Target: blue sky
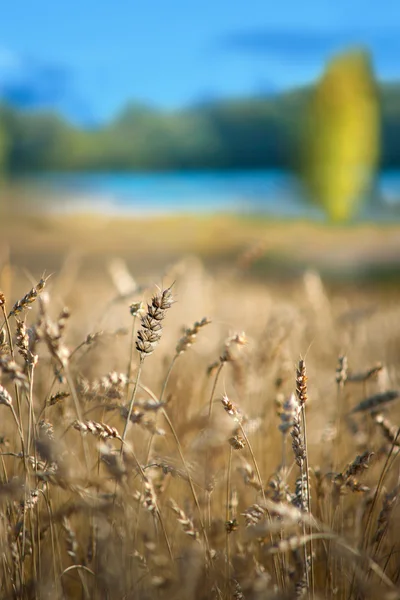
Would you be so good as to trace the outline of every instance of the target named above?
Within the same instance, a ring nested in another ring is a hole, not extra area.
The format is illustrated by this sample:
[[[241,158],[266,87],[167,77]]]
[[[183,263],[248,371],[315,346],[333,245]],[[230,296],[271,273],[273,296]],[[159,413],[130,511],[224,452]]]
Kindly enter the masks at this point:
[[[163,0],[20,0],[2,4],[0,26],[0,95],[24,107],[56,107],[75,120],[95,122],[111,118],[131,99],[170,109],[177,108],[206,99],[275,92],[313,80],[321,71],[324,61],[333,53],[355,44],[370,48],[378,78],[385,80],[400,79],[400,0],[394,0]]]

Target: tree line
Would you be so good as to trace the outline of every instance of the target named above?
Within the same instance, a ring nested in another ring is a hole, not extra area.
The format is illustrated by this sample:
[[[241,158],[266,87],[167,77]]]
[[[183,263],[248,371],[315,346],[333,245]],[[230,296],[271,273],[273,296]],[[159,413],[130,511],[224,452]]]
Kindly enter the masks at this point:
[[[3,172],[13,175],[35,171],[218,169],[253,168],[288,168],[300,151],[298,131],[303,119],[307,100],[312,88],[306,88],[277,96],[208,102],[175,112],[169,112],[131,103],[110,122],[97,127],[77,127],[57,113],[23,111],[9,105],[0,105],[0,162]],[[400,168],[400,84],[380,85],[381,127],[382,148],[381,163],[382,168]]]

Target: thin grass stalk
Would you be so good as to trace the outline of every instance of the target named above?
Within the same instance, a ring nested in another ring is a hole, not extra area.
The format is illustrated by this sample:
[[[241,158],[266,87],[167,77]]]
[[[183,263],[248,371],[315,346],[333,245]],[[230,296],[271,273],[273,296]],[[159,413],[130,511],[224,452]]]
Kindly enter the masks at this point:
[[[267,505],[264,487],[259,469],[258,464],[248,437],[241,423],[242,422],[238,422],[240,430],[249,450],[254,466],[257,476],[263,499],[264,505],[265,506]],[[279,571],[277,564],[276,558],[274,555],[273,560],[276,581],[281,583],[282,589],[284,588],[284,575],[282,571],[283,570]],[[273,539],[271,531],[270,533],[270,540],[272,546],[273,544]],[[271,518],[268,510],[266,512],[269,520],[271,523]],[[281,577],[278,577],[278,573],[280,573]]]
[[[83,418],[79,400],[73,380],[68,365],[65,365],[64,369],[66,378],[73,400],[77,417],[80,422],[82,422]],[[89,474],[90,471],[89,454],[87,443],[85,436],[81,435],[82,445],[84,456],[87,473]]]
[[[43,416],[44,420],[46,417],[46,412],[48,405],[48,403],[58,377],[54,376],[52,382],[48,391],[46,395],[45,394],[45,399],[41,410],[38,417],[38,421]]]
[[[286,467],[286,443],[287,435],[284,433],[282,433],[282,456],[281,467],[283,471]]]
[[[132,367],[133,357],[135,345],[135,330],[137,315],[135,315],[132,319],[131,337],[130,342],[130,348],[128,364],[127,371],[127,379],[128,381],[127,386],[126,401],[128,404],[130,388],[130,384],[132,373]]]
[[[333,462],[332,467],[334,471],[338,469],[339,463],[339,459],[341,436],[341,431],[342,417],[344,413],[343,406],[344,402],[344,381],[339,381],[337,384],[336,404],[337,408],[336,413],[336,424],[335,422],[336,435],[334,439],[335,453],[334,451]]]
[[[305,361],[301,358],[298,363],[296,374],[296,393],[299,403],[301,415],[301,425],[304,449],[304,459],[301,463],[301,469],[302,487],[305,478],[307,489],[307,508],[310,519],[311,517],[311,501],[308,454],[305,409],[306,404],[308,400],[307,378]],[[311,583],[312,597],[314,598],[314,582],[313,559],[312,536],[312,530],[310,525],[309,529],[310,569],[310,577],[308,573],[308,544],[305,544],[305,575],[308,594],[310,589],[310,578]],[[306,524],[303,521],[303,532]],[[304,466],[306,476],[304,479]]]
[[[157,515],[160,523],[163,534],[171,560],[174,561],[171,547],[162,516],[157,502],[156,509]],[[143,469],[138,460],[134,451],[132,451],[132,455],[134,459],[138,469],[142,477],[144,482],[147,478]],[[122,447],[123,449],[123,444]]]
[[[19,420],[14,408],[13,405],[9,405],[9,408],[13,417],[15,423],[17,428],[21,443],[22,449],[23,457],[25,457],[24,444],[24,438],[23,431],[21,428],[20,420]]]
[[[23,428],[22,417],[21,404],[19,390],[17,384],[15,384],[14,389],[17,403],[18,417],[19,418],[15,420],[19,422],[18,429],[20,435],[21,443],[21,450],[24,456],[24,463],[25,471],[27,471],[27,465],[25,459],[25,444]],[[9,322],[9,318],[6,311],[4,302],[1,306],[4,318],[4,322],[6,327],[11,356],[13,360],[15,360],[15,356],[12,335]],[[15,411],[12,408],[13,416],[16,417]]]
[[[162,386],[159,401],[161,403],[163,399],[167,386],[168,382],[174,366],[179,355],[175,354],[170,364]],[[154,442],[155,434],[153,431],[150,436],[147,448],[145,462],[146,466],[149,462],[153,443]],[[140,514],[141,510],[141,506],[139,505],[137,513],[135,531],[134,538],[136,541],[139,527]],[[141,493],[143,493],[143,482],[142,487]]]
[[[95,578],[95,573],[91,569],[86,566],[82,564],[73,564],[63,570],[60,575],[60,580],[65,575],[70,572],[74,570],[78,570],[78,575],[81,582],[83,592],[86,598],[90,598],[89,589],[88,591],[87,585],[83,578],[81,571],[86,572],[90,574]]]
[[[208,418],[211,419],[212,413],[213,404],[213,400],[216,389],[216,388],[220,374],[225,364],[225,362],[221,362],[216,373],[213,385],[210,396],[209,407],[209,411]]]
[[[399,428],[391,446],[390,450],[386,459],[380,475],[373,499],[370,507],[366,525],[364,532],[363,545],[366,550],[368,547],[369,541],[370,531],[372,524],[372,517],[380,491],[387,473],[389,472],[390,468],[393,463],[389,464],[391,458],[398,438],[400,434],[400,428]],[[393,459],[397,458],[397,454]]]
[[[127,431],[130,421],[138,387],[144,360],[144,356],[140,356],[139,365],[131,398],[130,402],[127,416],[122,436],[121,451],[121,456],[123,452],[123,448],[127,433]]]
[[[40,512],[41,511],[37,510],[37,516],[35,524],[36,524],[36,529],[37,551],[37,569],[38,575],[37,579],[38,581],[42,581],[42,551],[40,535],[40,529],[41,525],[40,518]]]
[[[311,491],[310,487],[309,466],[308,454],[307,433],[306,424],[305,407],[304,403],[301,410],[302,420],[302,426],[304,439],[305,453],[305,469],[306,473],[307,493],[307,501],[308,513],[311,518],[311,514],[312,516],[311,507]],[[310,566],[310,576],[311,582],[312,598],[314,598],[315,594],[314,572],[313,559],[313,538],[312,529],[310,525],[309,530],[310,539],[309,544]],[[307,582],[309,585],[308,568],[308,556],[306,562],[305,566],[307,578]]]
[[[397,454],[391,458],[391,462],[388,461],[384,464],[387,465],[386,471],[384,476],[385,478],[387,474],[391,469],[393,465],[399,454]],[[399,428],[395,439],[393,442],[393,450],[395,445],[397,438],[400,434],[400,428]],[[378,555],[378,551],[376,550],[374,554],[374,563],[375,561],[375,556],[378,561],[379,556]],[[377,504],[376,503],[377,499],[377,495],[374,495],[373,503]],[[370,515],[371,517],[373,511],[373,507],[371,505],[371,511]],[[367,577],[368,579],[371,571],[371,570],[368,573]],[[370,526],[371,528],[372,526],[372,521],[371,519]],[[370,530],[369,532],[369,536],[370,536],[372,532]],[[398,480],[399,482],[400,480],[400,474]],[[382,486],[383,484],[383,479],[381,485]],[[377,485],[379,486],[380,481]],[[366,547],[368,548],[369,543]],[[383,541],[382,539],[381,542]]]
[[[372,517],[375,506],[386,475],[389,471],[391,465],[389,465],[390,459],[393,453],[397,439],[400,434],[400,429],[399,427],[396,437],[393,442],[391,446],[390,450],[383,466],[374,495],[372,502],[369,509],[366,525],[364,530],[364,534],[363,538],[361,542],[361,547],[367,551],[369,541],[370,531],[372,524]],[[356,571],[354,568],[350,590],[348,598],[351,599],[353,594],[355,582],[356,575]]]
[[[165,394],[169,379],[177,359],[180,356],[177,354],[175,354],[170,364],[167,372],[163,382],[162,388],[160,393],[159,402],[162,402]],[[149,462],[152,446],[154,440],[155,434],[151,433],[147,450],[146,457],[146,464]]]
[[[18,385],[15,383],[14,388],[17,402],[18,418],[12,405],[12,404],[9,405],[19,433],[21,444],[21,448],[23,456],[23,460],[25,475],[25,490],[27,486],[28,469],[25,442],[23,430],[21,403]],[[22,537],[22,544],[20,547],[20,572],[21,586],[25,585],[25,563],[24,559],[26,534],[26,516],[24,512],[23,518]],[[11,330],[9,322],[9,317],[5,309],[5,303],[2,303],[1,305],[5,322],[12,359],[15,360],[15,356]]]
[[[32,433],[34,434],[36,426],[36,421],[34,413],[33,400],[33,387],[34,373],[35,365],[33,364],[29,366],[28,380],[29,384],[28,399],[29,412],[28,425],[28,435],[27,448],[27,452],[29,455],[31,451],[32,439],[33,438]]]
[[[38,557],[37,549],[36,544],[36,537],[34,533],[33,520],[33,511],[29,511],[29,528],[31,532],[32,554],[32,566],[34,581],[38,581],[37,569]],[[35,595],[37,598],[36,590]]]
[[[336,472],[339,468],[339,459],[341,444],[341,435],[342,431],[341,427],[343,411],[344,391],[344,378],[337,379],[336,410],[336,421],[335,425],[336,431],[336,436],[334,439],[334,448],[332,469]],[[332,574],[332,586],[336,589],[337,564],[338,558],[335,554],[334,559],[334,566]],[[334,528],[336,518],[339,518],[339,506],[333,506],[332,499],[331,497],[331,509],[333,509],[332,528]],[[343,512],[340,511],[341,518],[340,522],[339,531],[342,536],[343,532]],[[329,541],[329,556],[331,556],[331,551],[332,541]],[[342,499],[340,499],[340,503],[343,507]]]
[[[230,565],[231,561],[230,550],[230,533],[227,527],[230,519],[230,505],[231,483],[231,473],[232,457],[233,449],[231,445],[229,445],[229,454],[227,470],[226,485],[226,551],[225,586],[225,590],[226,598],[229,599],[230,597]]]
[[[200,506],[194,486],[194,484],[190,472],[183,454],[182,448],[177,434],[169,417],[165,409],[161,408],[162,413],[174,437],[181,460],[186,472],[188,479],[189,484],[199,517],[199,520],[203,536],[208,557],[212,565],[211,553],[208,538],[204,523]]]
[[[52,563],[54,578],[54,582],[56,594],[58,593],[58,589],[59,587],[58,582],[56,562],[56,553],[54,537],[53,520],[51,505],[49,500],[47,496],[49,494],[49,490],[45,491],[39,488],[39,493],[41,493],[45,503],[47,509],[49,520],[49,525],[50,535],[52,550]]]

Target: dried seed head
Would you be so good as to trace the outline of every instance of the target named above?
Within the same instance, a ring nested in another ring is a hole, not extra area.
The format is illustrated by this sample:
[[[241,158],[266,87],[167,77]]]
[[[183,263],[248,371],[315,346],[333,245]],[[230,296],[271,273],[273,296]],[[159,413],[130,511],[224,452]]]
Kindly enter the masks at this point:
[[[358,455],[354,460],[347,468],[344,472],[342,476],[345,481],[351,477],[357,476],[357,475],[361,474],[364,470],[368,469],[370,461],[375,454],[371,452],[365,451],[362,455]]]
[[[241,587],[238,581],[235,580],[234,583],[233,600],[245,600],[245,596],[244,595]]]
[[[196,321],[193,326],[184,330],[184,334],[177,344],[176,349],[176,354],[181,354],[185,352],[195,341],[198,333],[201,328],[212,322],[205,317],[200,321]]]
[[[292,501],[292,505],[304,512],[308,512],[308,491],[307,474],[303,473],[301,476],[296,479],[295,486],[295,492]]]
[[[6,333],[4,328],[0,330],[0,356],[9,354],[10,352],[10,348],[8,343],[7,342],[7,338]]]
[[[240,422],[242,421],[243,417],[239,410],[229,399],[225,394],[221,400],[221,402],[226,412],[236,420]]]
[[[219,358],[219,360],[214,362],[208,366],[207,371],[207,375],[211,375],[216,369],[225,363],[230,362],[235,362],[237,359],[238,350],[240,350],[243,346],[247,344],[247,339],[244,333],[236,333],[225,340],[223,352]]]
[[[99,331],[94,333],[88,334],[85,340],[85,344],[88,345],[90,345],[94,343],[100,338],[104,335],[104,331]]]
[[[246,444],[246,442],[242,435],[241,435],[239,431],[238,430],[235,434],[228,439],[229,444],[235,449],[238,450],[245,448]]]
[[[50,440],[54,440],[54,428],[52,423],[48,421],[44,421],[43,419],[39,421],[38,425],[39,437],[42,438],[46,438]]]
[[[281,409],[280,415],[281,423],[279,426],[279,430],[284,434],[287,434],[293,427],[299,414],[300,408],[299,402],[294,394],[291,394],[283,403]]]
[[[390,516],[397,501],[399,490],[399,486],[396,486],[389,494],[385,494],[381,511],[378,518],[377,528],[373,540],[376,544],[380,542],[384,536],[388,527]]]
[[[122,398],[123,393],[128,383],[128,379],[126,374],[113,371],[104,376],[93,380],[91,382],[84,378],[81,378],[80,383],[81,392],[90,400],[96,399],[102,397],[108,400],[111,399],[118,399]]]
[[[216,361],[215,361],[208,366],[207,369],[207,376],[211,376],[218,368],[220,366],[221,362],[220,360]]]
[[[226,342],[225,340],[224,350],[220,358],[220,363],[229,362],[234,362],[235,360],[234,350],[236,347],[237,350],[246,345],[247,345],[248,341],[243,331],[242,333],[237,333],[227,338]]]
[[[0,375],[4,373],[6,375],[13,381],[16,385],[26,387],[28,386],[28,381],[26,376],[19,365],[9,357],[0,356]]]
[[[38,503],[39,497],[39,491],[36,489],[34,489],[29,491],[27,496],[25,500],[21,502],[20,506],[24,514],[33,509],[36,504]]]
[[[63,391],[53,394],[50,398],[48,403],[50,407],[65,399],[71,395],[67,392]]]
[[[69,359],[70,353],[63,341],[62,336],[65,324],[65,318],[61,318],[58,322],[53,322],[46,313],[46,305],[42,300],[41,305],[41,323],[38,329],[38,333],[40,337],[43,337],[51,354],[60,362],[63,367],[67,366]]]
[[[376,378],[383,369],[383,365],[380,362],[375,365],[367,370],[354,373],[348,373],[347,377],[347,381],[356,383],[357,382],[363,382],[373,378]]]
[[[121,436],[115,427],[112,427],[106,424],[93,421],[78,421],[78,420],[74,422],[74,428],[84,434],[91,433],[92,435],[100,437],[102,439],[113,438],[121,440]]]
[[[383,434],[388,441],[392,444],[396,446],[400,446],[400,428],[395,426],[387,419],[381,414],[377,414],[374,418],[375,423],[379,426]]]
[[[31,348],[32,344],[25,323],[16,317],[16,344],[18,348],[19,353],[24,359],[27,364],[32,366],[36,364],[38,359],[38,356],[32,353]]]
[[[200,538],[198,530],[196,529],[192,520],[177,504],[172,498],[169,502],[170,507],[177,516],[177,519],[181,526],[185,534],[194,539],[197,540]]]
[[[60,335],[63,333],[66,326],[67,322],[70,317],[70,310],[66,307],[64,307],[60,313],[59,317],[58,318],[57,323]]]
[[[258,504],[254,504],[247,509],[241,515],[245,517],[246,527],[252,526],[257,524],[266,517],[266,510]]]
[[[294,416],[292,429],[290,434],[292,438],[292,447],[294,452],[296,463],[301,469],[306,458],[306,450],[304,442],[301,428],[300,417],[300,412],[296,412],[298,413]]]
[[[147,313],[141,319],[141,329],[138,331],[136,344],[136,348],[141,355],[142,360],[153,352],[155,348],[161,339],[162,329],[161,321],[165,318],[166,312],[173,304],[173,297],[170,288],[169,288],[154,296],[151,302],[147,307]]]
[[[137,408],[138,407],[133,407],[130,417],[130,421],[134,424],[142,424],[145,413]],[[121,416],[126,420],[128,417],[129,411],[127,407],[126,406],[122,406],[119,408]]]
[[[164,290],[159,294],[153,297],[152,301],[152,305],[154,308],[158,308],[162,310],[165,310],[170,308],[174,302],[173,296],[171,290],[171,286]]]
[[[305,362],[302,358],[298,363],[298,367],[296,373],[296,393],[301,407],[306,403],[307,399],[307,380]]]
[[[244,463],[245,466],[237,467],[237,471],[242,475],[245,485],[247,485],[257,490],[257,491],[261,491],[261,487],[257,476],[252,468],[248,463]]]
[[[369,487],[362,484],[353,477],[350,477],[346,482],[346,487],[347,487],[352,490],[350,491],[357,492],[366,493],[370,491]]]
[[[282,539],[269,546],[267,549],[268,552],[272,554],[284,553],[290,551],[294,551],[308,543],[312,536],[302,536],[294,535],[289,537],[286,539]]]
[[[8,391],[2,386],[0,384],[0,405],[12,406],[12,398]]]
[[[167,401],[163,401],[155,400],[152,398],[148,399],[150,400],[144,401],[138,401],[137,406],[141,409],[148,412],[157,412],[167,404]]]
[[[388,390],[388,391],[374,395],[360,402],[357,406],[352,409],[351,414],[359,412],[369,411],[376,411],[377,407],[387,403],[391,402],[396,399],[400,396],[400,392],[396,390]]]
[[[43,290],[49,277],[45,278],[41,278],[38,284],[34,287],[20,300],[16,302],[10,312],[9,316],[15,315],[21,312],[25,309],[30,309],[31,307],[30,305],[36,300],[38,296]]]
[[[348,375],[348,361],[346,356],[344,355],[338,357],[338,364],[336,370],[336,381],[337,383],[342,385],[346,382]]]
[[[78,562],[78,558],[77,554],[79,549],[75,533],[72,528],[69,520],[67,517],[63,516],[61,521],[63,529],[66,535],[65,540],[66,547],[67,553],[74,562]]]
[[[143,315],[145,312],[145,308],[143,302],[139,301],[141,302],[135,302],[131,304],[130,305],[130,312],[131,316],[135,317],[139,317]]]
[[[152,482],[147,478],[143,478],[144,489],[144,493],[142,501],[144,508],[153,514],[155,514],[157,510],[157,505],[156,496]]]
[[[123,459],[120,452],[111,447],[110,445],[105,443],[101,443],[99,448],[100,452],[101,459],[107,468],[110,474],[119,481],[126,472],[126,468]]]
[[[287,481],[287,471],[281,468],[277,472],[273,474],[268,483],[269,490],[269,497],[271,497],[274,502],[292,502],[292,495],[290,491],[289,485]]]

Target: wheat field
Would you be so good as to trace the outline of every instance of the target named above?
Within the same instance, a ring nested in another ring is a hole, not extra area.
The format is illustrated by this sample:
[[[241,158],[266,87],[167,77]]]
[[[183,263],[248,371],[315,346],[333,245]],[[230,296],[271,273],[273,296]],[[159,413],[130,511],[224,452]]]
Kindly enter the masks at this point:
[[[220,268],[208,267],[197,255],[185,256],[134,280],[124,260],[107,260],[99,273],[79,272],[71,255],[50,274],[41,254],[35,264],[36,278],[4,259],[2,266],[0,304],[0,545],[1,561],[0,598],[197,599],[386,598],[399,599],[399,406],[400,311],[397,287],[332,285],[312,269],[281,281],[251,276],[264,246],[257,245],[241,254],[231,250]],[[134,253],[145,262],[144,250],[133,241]]]

